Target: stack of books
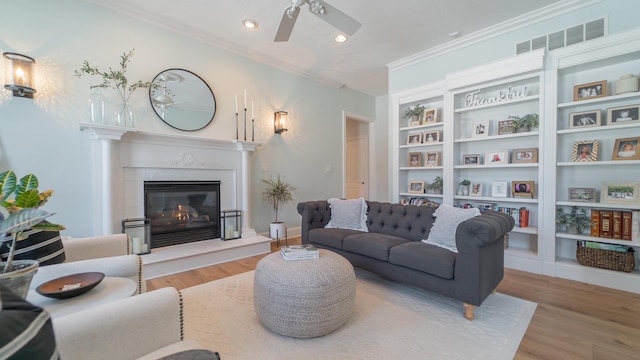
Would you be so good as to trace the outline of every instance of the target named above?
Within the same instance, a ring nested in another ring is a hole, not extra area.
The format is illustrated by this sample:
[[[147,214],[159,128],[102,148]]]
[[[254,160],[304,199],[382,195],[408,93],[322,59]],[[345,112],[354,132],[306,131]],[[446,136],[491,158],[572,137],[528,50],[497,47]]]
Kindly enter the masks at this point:
[[[319,250],[315,246],[308,244],[301,245],[285,246],[281,247],[281,254],[285,260],[293,260],[314,259],[319,258]]]

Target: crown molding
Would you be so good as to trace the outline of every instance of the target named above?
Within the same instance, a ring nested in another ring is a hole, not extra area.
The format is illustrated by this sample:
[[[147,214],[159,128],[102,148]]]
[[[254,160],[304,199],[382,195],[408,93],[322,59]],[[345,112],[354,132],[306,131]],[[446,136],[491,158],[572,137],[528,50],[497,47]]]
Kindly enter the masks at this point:
[[[546,20],[604,1],[605,0],[565,0],[547,6],[523,15],[511,19],[438,46],[427,49],[423,51],[387,64],[390,71],[395,71],[438,56],[461,49],[466,47],[513,31]]]

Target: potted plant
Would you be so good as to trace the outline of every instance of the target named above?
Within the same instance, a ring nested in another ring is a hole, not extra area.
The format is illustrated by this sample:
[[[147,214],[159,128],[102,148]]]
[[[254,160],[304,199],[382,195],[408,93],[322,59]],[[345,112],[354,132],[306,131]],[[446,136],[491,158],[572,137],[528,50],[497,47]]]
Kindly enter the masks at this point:
[[[427,187],[433,191],[433,193],[438,194],[442,194],[443,186],[443,179],[439,176],[438,176],[434,178],[433,182],[427,185]]]
[[[561,224],[566,226],[567,233],[576,234],[582,233],[586,229],[591,227],[592,223],[591,218],[587,214],[584,208],[579,208],[574,205],[569,213],[565,213],[563,208],[558,208],[556,212],[556,223]]]
[[[457,195],[461,195],[465,196],[469,195],[469,189],[470,181],[466,179],[463,179],[459,184]]]
[[[521,117],[519,116],[509,116],[508,118],[514,120],[514,127],[517,132],[525,132],[532,131],[530,130],[539,127],[539,115],[534,113],[532,114],[527,114]]]
[[[38,180],[35,175],[29,174],[21,178],[18,183],[16,174],[10,170],[0,173],[0,204],[7,210],[7,216],[0,212],[0,239],[4,239],[8,233],[12,240],[0,244],[0,248],[7,246],[9,251],[6,262],[0,262],[0,281],[17,295],[26,298],[31,280],[37,271],[38,265],[37,260],[14,260],[17,243],[27,238],[25,231],[31,229],[40,229],[46,231],[58,231],[66,229],[62,226],[42,221],[50,216],[54,215],[38,208],[46,203],[53,193],[53,190],[48,190],[41,193],[38,190]]]
[[[286,226],[283,222],[279,222],[278,219],[279,207],[282,205],[293,201],[293,197],[292,192],[297,189],[292,185],[285,182],[281,179],[279,174],[277,179],[263,179],[262,182],[265,187],[262,193],[263,200],[272,205],[275,213],[275,221],[270,223],[270,237],[273,238],[278,239],[286,233]]]
[[[409,119],[411,123],[416,122],[420,123],[419,122],[424,113],[425,107],[419,104],[418,104],[413,107],[414,108],[410,107],[405,111],[405,118]]]

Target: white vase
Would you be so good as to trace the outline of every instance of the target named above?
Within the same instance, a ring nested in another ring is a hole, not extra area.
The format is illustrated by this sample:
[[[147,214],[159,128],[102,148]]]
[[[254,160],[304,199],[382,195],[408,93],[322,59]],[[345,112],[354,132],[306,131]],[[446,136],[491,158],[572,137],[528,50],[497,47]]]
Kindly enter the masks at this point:
[[[105,97],[101,93],[100,89],[95,89],[93,93],[89,97],[88,101],[89,109],[89,119],[91,123],[104,125],[108,125],[107,110],[107,103]]]
[[[118,106],[114,114],[114,121],[116,126],[125,127],[129,127],[134,128],[136,124],[136,113],[135,108],[128,103],[123,103]]]
[[[270,223],[270,238],[275,239],[284,239],[286,236],[286,226],[284,222],[274,222]]]

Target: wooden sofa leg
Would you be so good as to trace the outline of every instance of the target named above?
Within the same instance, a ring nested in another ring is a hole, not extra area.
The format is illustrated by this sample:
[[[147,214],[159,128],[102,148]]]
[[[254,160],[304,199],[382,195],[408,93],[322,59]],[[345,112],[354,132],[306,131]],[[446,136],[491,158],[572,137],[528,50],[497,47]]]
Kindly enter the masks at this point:
[[[474,318],[474,311],[476,307],[475,305],[471,305],[466,303],[463,303],[465,310],[465,312],[464,317],[469,320],[473,320]]]

